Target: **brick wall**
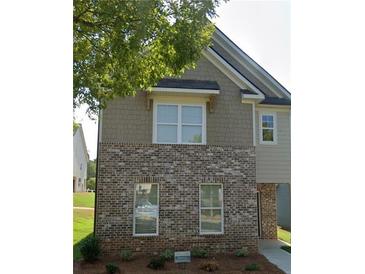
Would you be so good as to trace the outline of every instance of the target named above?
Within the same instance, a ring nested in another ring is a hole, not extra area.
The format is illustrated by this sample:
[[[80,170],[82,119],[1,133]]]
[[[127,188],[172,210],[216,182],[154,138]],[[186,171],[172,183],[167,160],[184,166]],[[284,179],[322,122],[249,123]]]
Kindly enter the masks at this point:
[[[253,252],[257,252],[257,227],[255,163],[255,152],[253,147],[197,145],[146,145],[111,143],[101,143],[99,151],[99,165],[97,193],[96,224],[96,235],[101,241],[104,254],[118,253],[122,248],[126,248],[145,253],[157,252],[167,248],[178,250],[188,250],[194,246],[204,247],[212,253],[219,252],[231,252],[243,246],[247,246]],[[159,236],[133,237],[134,184],[143,182],[159,182]],[[206,182],[223,183],[224,219],[224,235],[199,235],[199,184]]]
[[[276,205],[276,184],[270,183],[258,183],[257,188],[260,193],[261,197],[261,239],[277,239],[277,221],[276,210],[277,212]]]

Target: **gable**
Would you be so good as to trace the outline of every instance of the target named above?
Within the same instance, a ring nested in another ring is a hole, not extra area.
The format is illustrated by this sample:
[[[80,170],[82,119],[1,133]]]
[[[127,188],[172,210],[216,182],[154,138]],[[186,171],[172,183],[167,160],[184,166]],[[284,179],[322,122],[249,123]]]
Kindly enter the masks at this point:
[[[236,70],[245,77],[267,97],[276,98],[285,98],[290,99],[291,95],[281,84],[244,52],[222,32],[217,28],[213,35],[212,44],[211,48],[233,67]]]
[[[226,91],[240,90],[241,87],[233,81],[225,74],[221,71],[210,61],[203,55],[199,60],[195,69],[191,69],[186,71],[181,77],[181,79],[189,79],[205,81],[212,81],[217,82],[219,86],[222,91]]]
[[[82,126],[80,123],[80,125],[76,130],[73,136],[74,142],[74,152],[75,154],[75,150],[79,148],[75,147],[78,146],[81,150],[83,153],[86,160],[87,162],[89,159],[89,155],[88,155],[86,143],[83,132]]]

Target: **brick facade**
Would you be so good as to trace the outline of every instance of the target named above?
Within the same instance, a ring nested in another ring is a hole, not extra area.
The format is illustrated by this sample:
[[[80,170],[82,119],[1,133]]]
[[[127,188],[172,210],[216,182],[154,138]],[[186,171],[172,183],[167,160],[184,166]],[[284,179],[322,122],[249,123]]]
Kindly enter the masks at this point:
[[[270,183],[257,183],[257,189],[260,193],[261,201],[261,239],[277,239],[277,218],[276,211],[277,213],[276,204],[276,184]]]
[[[176,145],[101,143],[99,149],[99,158],[95,234],[100,239],[104,254],[118,253],[122,248],[127,248],[137,252],[148,253],[157,252],[167,248],[178,250],[187,250],[195,246],[205,247],[210,253],[231,252],[243,246],[248,246],[252,253],[257,251],[257,222],[255,158],[255,147],[233,146],[196,145]],[[159,182],[159,236],[133,237],[134,184],[145,182]],[[208,182],[223,183],[224,219],[224,235],[199,235],[199,184]]]

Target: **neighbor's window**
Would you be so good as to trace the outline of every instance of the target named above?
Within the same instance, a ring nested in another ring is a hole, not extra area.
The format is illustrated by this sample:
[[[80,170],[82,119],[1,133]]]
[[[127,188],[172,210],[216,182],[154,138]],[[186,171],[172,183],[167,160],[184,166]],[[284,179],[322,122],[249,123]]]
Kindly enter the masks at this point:
[[[221,184],[201,184],[200,187],[200,234],[223,234],[223,188]]]
[[[158,229],[159,207],[159,193],[158,184],[142,183],[135,185],[135,191],[134,214],[134,235],[158,235]]]
[[[275,113],[261,113],[260,118],[260,139],[261,143],[266,144],[271,144],[276,143],[276,117]]]
[[[204,124],[205,110],[205,105],[166,104],[161,104],[157,103],[156,108],[154,131],[155,135],[154,142],[159,143],[198,144],[203,144],[205,137],[205,128]]]

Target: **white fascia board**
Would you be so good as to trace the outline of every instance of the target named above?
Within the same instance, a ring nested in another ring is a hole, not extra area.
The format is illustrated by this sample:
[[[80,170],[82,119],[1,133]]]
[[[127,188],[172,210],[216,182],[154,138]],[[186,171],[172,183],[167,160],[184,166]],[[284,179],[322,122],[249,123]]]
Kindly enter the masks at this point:
[[[260,95],[248,94],[241,94],[242,99],[254,99],[263,100],[264,98],[264,97]]]
[[[282,96],[270,88],[267,84],[265,80],[269,81],[269,82],[277,88],[285,95],[289,98],[291,98],[291,94],[289,93],[278,84],[276,80],[273,79],[271,75],[270,75],[262,68],[259,65],[246,55],[242,53],[242,51],[234,44],[228,39],[225,36],[220,30],[216,29],[215,34],[233,49],[234,49],[235,53],[236,53],[248,63],[252,66],[251,67],[249,66],[244,62],[238,58],[237,57],[237,61],[262,81],[263,85],[264,84],[274,92],[277,96],[282,97]],[[213,35],[212,39],[216,42],[222,47],[232,53],[231,49],[229,48]],[[262,76],[266,77],[265,78],[264,80]]]
[[[157,92],[162,92],[181,93],[185,93],[204,94],[211,94],[216,95],[220,93],[220,90],[201,89],[195,89],[177,88],[170,88],[158,87],[154,87],[153,86],[152,91]]]
[[[210,61],[220,70],[236,84],[241,88],[244,89],[248,86],[250,88],[259,95],[261,99],[265,98],[264,94],[258,89],[246,78],[239,73],[229,64],[221,57],[210,48],[209,48],[205,51],[203,51],[203,55]]]
[[[257,104],[256,106],[256,110],[259,111],[265,112],[266,111],[268,112],[272,111],[279,112],[290,112],[291,110],[291,106],[275,105],[266,105],[268,104],[263,105]]]

